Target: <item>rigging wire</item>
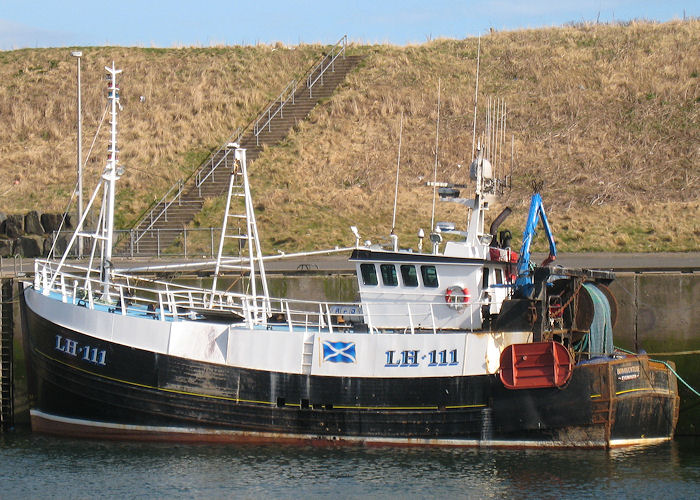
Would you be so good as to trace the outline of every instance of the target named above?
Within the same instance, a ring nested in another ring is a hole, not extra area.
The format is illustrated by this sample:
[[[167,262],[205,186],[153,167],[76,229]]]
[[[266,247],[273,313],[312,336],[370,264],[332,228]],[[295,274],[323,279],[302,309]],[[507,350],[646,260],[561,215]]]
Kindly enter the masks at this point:
[[[83,164],[83,168],[85,168],[89,159],[100,131],[102,125],[105,119],[106,114],[109,108],[109,102],[107,102],[101,119],[96,132],[93,138],[93,140],[85,160]]]
[[[99,123],[89,150],[83,163],[83,168],[86,168],[97,138],[109,107],[109,103],[107,103],[101,119]],[[57,235],[59,235],[66,221],[67,215],[77,194],[79,186],[77,180],[72,194],[65,211],[63,212],[63,216],[61,222],[57,231]],[[55,249],[58,239],[57,237],[53,242],[50,250],[48,256],[54,255]]]

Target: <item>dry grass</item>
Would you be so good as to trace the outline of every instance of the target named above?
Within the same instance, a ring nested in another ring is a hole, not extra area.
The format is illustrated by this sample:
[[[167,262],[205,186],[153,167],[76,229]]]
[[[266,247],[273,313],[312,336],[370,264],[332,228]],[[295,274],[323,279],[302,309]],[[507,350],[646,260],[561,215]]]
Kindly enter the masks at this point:
[[[610,250],[621,251],[700,250],[700,223],[698,215],[698,189],[700,181],[699,70],[700,21],[680,23],[588,26],[496,33],[482,39],[481,93],[505,98],[509,105],[509,135],[514,134],[516,156],[512,191],[504,201],[519,213],[505,225],[521,230],[533,178],[545,181],[544,198],[562,251]],[[441,40],[413,47],[357,47],[369,57],[326,106],[315,109],[310,122],[295,132],[283,147],[270,150],[259,159],[254,170],[265,175],[265,222],[276,226],[275,240],[308,246],[306,237],[335,244],[351,242],[346,226],[355,221],[365,235],[389,235],[400,113],[404,112],[400,208],[402,240],[415,247],[417,228],[430,225],[431,190],[422,186],[433,174],[438,78],[442,89],[438,178],[465,183],[471,152],[473,93],[477,40]],[[463,222],[463,217],[441,204],[437,219]],[[328,225],[335,223],[337,238],[328,240]],[[483,106],[478,114],[483,127]]]
[[[113,62],[125,71],[118,78],[124,111],[119,114],[120,135],[119,139],[120,159],[126,170],[119,187],[123,220],[129,220],[155,197],[159,198],[176,180],[189,174],[210,151],[225,141],[237,127],[245,125],[264,104],[282,88],[294,73],[307,66],[320,51],[319,47],[303,46],[290,50],[261,45],[256,47],[159,49],[137,48],[82,48],[83,130],[84,156],[88,151],[107,104],[104,66]],[[70,55],[70,49],[38,49],[0,52],[0,150],[0,209],[6,212],[21,212],[29,210],[58,211],[65,209],[74,188],[76,167],[76,118],[75,61]],[[93,189],[104,166],[109,125],[107,116],[85,170],[85,185]]]
[[[545,181],[544,199],[561,251],[700,251],[699,197],[700,171],[700,21],[662,23],[631,23],[624,26],[596,25],[494,33],[482,39],[479,128],[483,128],[485,94],[504,98],[509,104],[508,134],[515,142],[513,189],[503,201],[517,212],[506,224],[516,235],[522,227],[532,179]],[[398,224],[403,244],[415,246],[415,232],[430,225],[431,190],[423,185],[433,175],[438,79],[441,87],[440,131],[438,178],[465,183],[471,154],[477,39],[439,40],[416,46],[354,46],[351,51],[368,56],[332,98],[319,107],[280,145],[265,151],[251,169],[265,249],[300,250],[353,242],[347,226],[357,223],[363,235],[381,242],[390,231],[400,114],[404,114]],[[96,60],[89,73],[102,76],[101,67],[113,58],[125,68],[122,95],[127,106],[122,116],[122,156],[129,172],[123,184],[124,221],[197,163],[203,153],[221,142],[316,55],[321,48],[304,46],[292,51],[260,47],[213,49],[87,49],[84,59]],[[68,60],[67,51],[35,50],[0,53],[0,177],[11,180],[19,174],[21,182],[0,199],[0,210],[59,209],[66,203],[74,173],[73,61]],[[92,84],[84,78],[91,115],[85,124],[98,122],[104,99],[95,76]],[[202,226],[217,225],[223,203],[212,201],[196,223]],[[437,219],[464,223],[464,216],[445,204],[439,205]],[[93,166],[93,180],[101,167],[103,148]],[[504,172],[510,161],[500,161]]]

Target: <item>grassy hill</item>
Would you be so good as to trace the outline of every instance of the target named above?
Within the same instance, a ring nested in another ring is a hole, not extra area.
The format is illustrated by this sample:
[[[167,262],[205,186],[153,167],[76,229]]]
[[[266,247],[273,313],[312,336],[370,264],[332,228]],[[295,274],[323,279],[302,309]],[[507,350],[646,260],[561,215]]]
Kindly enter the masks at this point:
[[[486,95],[504,99],[508,105],[507,146],[496,165],[497,173],[513,172],[512,189],[492,212],[494,218],[505,204],[516,211],[504,225],[517,235],[523,226],[532,180],[544,181],[543,195],[560,251],[700,251],[700,20],[659,24],[591,25],[492,33],[482,38],[477,131],[484,130]],[[402,245],[415,247],[418,227],[429,228],[433,193],[424,183],[432,178],[435,159],[438,81],[441,95],[437,179],[466,183],[471,156],[477,38],[442,40],[402,47],[388,45],[350,46],[351,52],[367,56],[332,98],[322,104],[279,145],[265,150],[253,165],[251,174],[264,249],[300,250],[352,243],[348,225],[357,224],[363,236],[381,243],[391,228],[400,116],[404,113],[397,224]],[[271,46],[161,49],[104,47],[83,49],[84,155],[88,150],[106,103],[102,68],[113,60],[124,70],[121,82],[120,150],[126,173],[120,186],[121,221],[124,225],[179,178],[188,175],[210,151],[223,143],[238,126],[245,126],[266,103],[319,55],[325,47],[310,45],[289,47]],[[0,53],[0,211],[15,213],[28,210],[59,211],[66,208],[75,181],[75,64],[68,49],[32,49]],[[106,122],[87,166],[86,185],[93,187],[104,165]],[[218,226],[224,200],[209,201],[194,225]],[[438,204],[436,219],[465,223],[465,215],[450,204]]]

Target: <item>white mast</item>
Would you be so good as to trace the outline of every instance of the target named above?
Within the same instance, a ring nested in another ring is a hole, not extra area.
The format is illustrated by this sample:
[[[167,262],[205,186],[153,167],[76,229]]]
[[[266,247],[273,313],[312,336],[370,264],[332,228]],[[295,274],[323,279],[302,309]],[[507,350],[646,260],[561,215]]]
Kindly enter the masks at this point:
[[[108,151],[108,161],[102,176],[105,186],[105,225],[103,226],[104,250],[101,269],[101,278],[103,283],[104,299],[109,301],[109,294],[111,267],[114,221],[114,209],[116,182],[122,172],[118,170],[117,125],[117,107],[121,108],[119,101],[119,88],[117,84],[117,76],[123,70],[116,70],[113,62],[112,67],[106,67],[108,82],[109,98],[111,105],[111,133]]]

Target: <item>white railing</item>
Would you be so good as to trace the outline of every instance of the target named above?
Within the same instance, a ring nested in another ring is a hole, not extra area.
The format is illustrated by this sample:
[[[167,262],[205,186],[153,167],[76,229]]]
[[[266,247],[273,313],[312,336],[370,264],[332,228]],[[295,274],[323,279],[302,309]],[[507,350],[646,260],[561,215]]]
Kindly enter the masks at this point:
[[[230,313],[232,323],[244,321],[254,324],[261,322],[261,318],[255,318],[250,313],[256,309],[262,310],[263,302],[243,294],[232,292],[215,292],[213,299],[211,290],[113,273],[108,294],[106,294],[97,269],[65,264],[57,274],[58,263],[36,259],[35,265],[34,287],[45,295],[57,294],[63,302],[82,305],[91,309],[101,308],[111,312],[123,315],[142,315],[163,321],[189,318],[193,319],[204,312],[215,313]]]
[[[65,302],[122,315],[142,316],[162,321],[203,320],[214,317],[231,325],[244,325],[250,328],[260,327],[310,333],[356,331],[361,328],[372,334],[391,332],[439,334],[443,331],[453,331],[459,328],[442,328],[446,304],[442,301],[428,302],[409,302],[391,309],[386,309],[387,302],[358,303],[309,301],[294,299],[270,299],[269,311],[264,297],[256,297],[236,292],[213,292],[207,289],[114,273],[107,294],[97,269],[65,264],[57,273],[58,263],[36,259],[34,285],[36,290]],[[476,302],[465,304],[468,316],[478,311],[483,303]],[[404,325],[389,327],[376,326],[377,322]],[[417,327],[419,317],[426,326]],[[437,311],[443,311],[439,318]]]

